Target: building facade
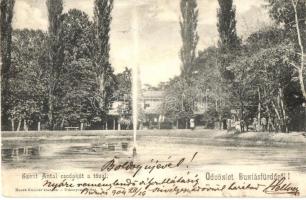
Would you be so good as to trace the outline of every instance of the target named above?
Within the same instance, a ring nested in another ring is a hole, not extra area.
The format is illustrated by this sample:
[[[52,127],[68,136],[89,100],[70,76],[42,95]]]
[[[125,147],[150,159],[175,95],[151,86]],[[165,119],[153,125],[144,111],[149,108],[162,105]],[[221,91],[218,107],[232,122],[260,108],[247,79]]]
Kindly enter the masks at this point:
[[[142,123],[142,127],[146,129],[153,129],[157,128],[157,129],[161,128],[161,123],[163,123],[165,119],[162,110],[164,98],[164,91],[158,90],[144,90],[142,93],[141,100],[140,98],[143,115]]]

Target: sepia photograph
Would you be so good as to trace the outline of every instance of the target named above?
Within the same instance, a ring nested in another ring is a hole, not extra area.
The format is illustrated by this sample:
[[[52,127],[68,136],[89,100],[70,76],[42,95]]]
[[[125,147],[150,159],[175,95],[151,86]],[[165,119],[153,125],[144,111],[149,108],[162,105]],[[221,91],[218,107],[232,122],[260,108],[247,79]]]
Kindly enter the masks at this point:
[[[0,0],[1,94],[1,194],[5,197],[219,197],[306,197],[306,5],[306,0]]]

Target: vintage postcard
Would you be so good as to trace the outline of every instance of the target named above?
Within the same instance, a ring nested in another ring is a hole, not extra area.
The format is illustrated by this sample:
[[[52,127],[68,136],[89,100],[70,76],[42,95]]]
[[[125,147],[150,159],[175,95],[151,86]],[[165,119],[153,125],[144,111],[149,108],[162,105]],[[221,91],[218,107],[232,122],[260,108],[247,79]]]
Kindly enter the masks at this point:
[[[1,74],[1,194],[6,197],[306,197],[306,4],[306,0],[0,0]]]

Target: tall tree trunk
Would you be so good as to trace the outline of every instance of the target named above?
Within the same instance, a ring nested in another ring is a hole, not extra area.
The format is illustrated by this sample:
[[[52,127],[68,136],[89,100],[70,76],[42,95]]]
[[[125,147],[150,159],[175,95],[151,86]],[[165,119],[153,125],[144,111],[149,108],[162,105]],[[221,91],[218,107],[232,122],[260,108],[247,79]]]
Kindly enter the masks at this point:
[[[276,114],[278,119],[281,120],[281,117],[279,112],[274,102],[272,100],[272,105]]]
[[[49,89],[49,94],[48,107],[49,111],[48,109],[48,125],[50,130],[53,130],[54,126],[53,119],[53,97],[52,93],[53,95],[52,89]]]
[[[40,131],[41,129],[41,123],[42,122],[38,121],[37,131]]]
[[[299,80],[301,88],[302,93],[305,101],[306,101],[306,92],[304,82],[303,72],[304,73],[303,71],[305,70],[301,69],[299,71]]]
[[[241,132],[244,132],[244,127],[242,123],[241,122],[242,120],[245,121],[244,111],[245,107],[244,109],[244,105],[243,101],[240,101],[240,109],[241,115],[239,120],[240,122]]]
[[[275,130],[275,127],[272,121],[270,108],[268,107],[270,106],[266,105],[266,109],[268,113],[268,119],[269,117],[268,121],[268,130],[271,130],[269,127],[272,126],[272,129]],[[272,123],[269,123],[270,122]]]
[[[82,132],[84,125],[84,124],[85,123],[81,122],[80,129]]]
[[[15,124],[14,120],[16,119],[12,118],[11,121],[11,127],[13,132],[15,129]]]
[[[278,124],[275,125],[278,127],[278,130],[282,129],[281,128],[282,117],[281,117],[280,113],[277,108],[274,102],[272,100],[272,105],[277,116],[278,120]]]
[[[24,124],[23,122],[24,127],[24,131],[28,131],[28,127],[27,124],[26,119],[23,120]]]
[[[18,121],[17,132],[21,131],[20,130],[22,120],[20,117]]]
[[[218,113],[218,99],[215,99],[215,108]]]
[[[280,101],[281,111],[282,109],[283,120],[282,118],[283,122],[283,128],[282,128],[283,130],[282,131],[287,133],[288,131],[289,133],[288,127],[289,123],[288,125],[288,115],[287,117],[286,109],[284,103],[284,96],[283,89],[281,88],[279,88]]]
[[[261,125],[261,96],[260,89],[258,86],[258,95],[259,99],[258,106],[258,124]]]
[[[65,117],[62,118],[64,119],[62,119],[60,127],[62,131],[64,129]]]

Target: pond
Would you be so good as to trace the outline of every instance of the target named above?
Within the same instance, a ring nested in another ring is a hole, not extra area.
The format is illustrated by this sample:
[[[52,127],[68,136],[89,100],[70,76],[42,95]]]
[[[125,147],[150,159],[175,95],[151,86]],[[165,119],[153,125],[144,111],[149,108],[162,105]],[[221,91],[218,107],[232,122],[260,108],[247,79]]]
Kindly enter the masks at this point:
[[[191,158],[197,151],[197,157],[191,164],[194,168],[203,169],[203,167],[211,167],[215,168],[222,167],[251,167],[262,166],[271,170],[294,171],[301,173],[306,173],[306,153],[304,145],[297,145],[283,144],[226,139],[212,139],[208,137],[188,137],[187,131],[184,137],[176,137],[169,135],[163,135],[145,134],[137,136],[137,154],[136,158],[140,163],[145,163],[152,159],[167,160],[169,156]],[[15,169],[19,168],[34,169],[63,169],[67,168],[82,169],[97,169],[100,165],[113,158],[128,160],[132,159],[132,152],[133,142],[132,135],[123,137],[114,135],[108,137],[97,135],[91,135],[89,136],[72,136],[40,138],[35,137],[13,138],[4,138],[2,142],[2,163],[4,169]]]

